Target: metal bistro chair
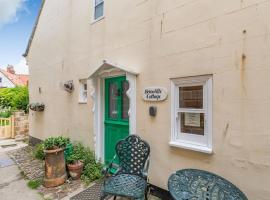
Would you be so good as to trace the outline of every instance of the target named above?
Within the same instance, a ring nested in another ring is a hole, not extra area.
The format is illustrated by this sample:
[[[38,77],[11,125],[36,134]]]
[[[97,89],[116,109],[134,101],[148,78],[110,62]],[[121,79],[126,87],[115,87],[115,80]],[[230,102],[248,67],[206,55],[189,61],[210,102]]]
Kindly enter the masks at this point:
[[[131,135],[124,139],[119,141],[116,145],[116,154],[118,158],[119,162],[119,166],[117,172],[113,175],[107,178],[104,182],[102,189],[102,195],[101,199],[104,199],[107,195],[113,195],[115,200],[117,196],[126,197],[136,200],[142,200],[147,199],[147,174],[149,163],[150,148],[149,144],[136,135]],[[107,175],[114,166],[113,161],[106,170]],[[115,155],[114,159],[117,157]]]
[[[170,176],[168,182],[168,186],[171,196],[176,200],[248,200],[244,193],[240,191],[237,187],[225,179],[219,176],[209,172],[201,170],[193,169],[184,169],[178,171]]]

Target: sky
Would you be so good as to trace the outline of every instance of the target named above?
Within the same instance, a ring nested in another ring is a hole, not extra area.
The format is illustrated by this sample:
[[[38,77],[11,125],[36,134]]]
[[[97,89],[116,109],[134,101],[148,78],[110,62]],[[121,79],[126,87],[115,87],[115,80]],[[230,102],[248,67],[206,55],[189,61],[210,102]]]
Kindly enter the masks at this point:
[[[25,59],[21,56],[25,51],[30,36],[34,25],[41,5],[41,0],[0,0],[0,68],[5,69],[8,64],[10,64],[14,66],[16,73],[24,74],[28,74],[28,68],[26,64]]]

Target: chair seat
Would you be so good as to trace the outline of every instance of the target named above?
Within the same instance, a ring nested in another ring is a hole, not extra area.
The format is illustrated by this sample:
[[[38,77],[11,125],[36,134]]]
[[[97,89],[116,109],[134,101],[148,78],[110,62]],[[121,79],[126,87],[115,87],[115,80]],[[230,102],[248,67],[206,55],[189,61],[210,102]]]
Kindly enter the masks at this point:
[[[112,195],[116,196],[120,196],[134,198],[142,198],[144,195],[145,190],[147,186],[146,180],[140,177],[140,176],[128,174],[118,174],[120,175],[113,176],[107,179],[104,184],[103,188],[103,192]]]

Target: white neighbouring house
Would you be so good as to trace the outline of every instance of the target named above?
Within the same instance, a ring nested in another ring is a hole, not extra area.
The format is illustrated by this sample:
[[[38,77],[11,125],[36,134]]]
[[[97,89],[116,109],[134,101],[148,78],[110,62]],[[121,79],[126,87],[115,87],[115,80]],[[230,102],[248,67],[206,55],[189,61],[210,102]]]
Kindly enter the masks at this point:
[[[20,74],[16,74],[13,66],[12,65],[8,65],[6,70],[0,69],[0,88],[13,88],[17,86],[27,86],[28,84],[28,75]]]

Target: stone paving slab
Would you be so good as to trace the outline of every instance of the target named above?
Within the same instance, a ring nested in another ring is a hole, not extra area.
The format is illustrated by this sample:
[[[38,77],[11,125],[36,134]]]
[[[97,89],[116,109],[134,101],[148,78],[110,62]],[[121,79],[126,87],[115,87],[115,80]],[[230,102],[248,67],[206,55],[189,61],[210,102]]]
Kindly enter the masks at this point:
[[[0,169],[0,199],[3,200],[40,200],[42,199],[40,195],[34,190],[32,190],[28,188],[26,183],[27,183],[23,176],[21,176],[20,170],[19,170],[17,165],[14,164],[12,165],[1,168]],[[0,152],[0,159],[9,159],[8,155],[4,152]]]
[[[0,157],[0,168],[7,167],[15,164],[14,163],[10,158],[3,158],[1,159]]]

